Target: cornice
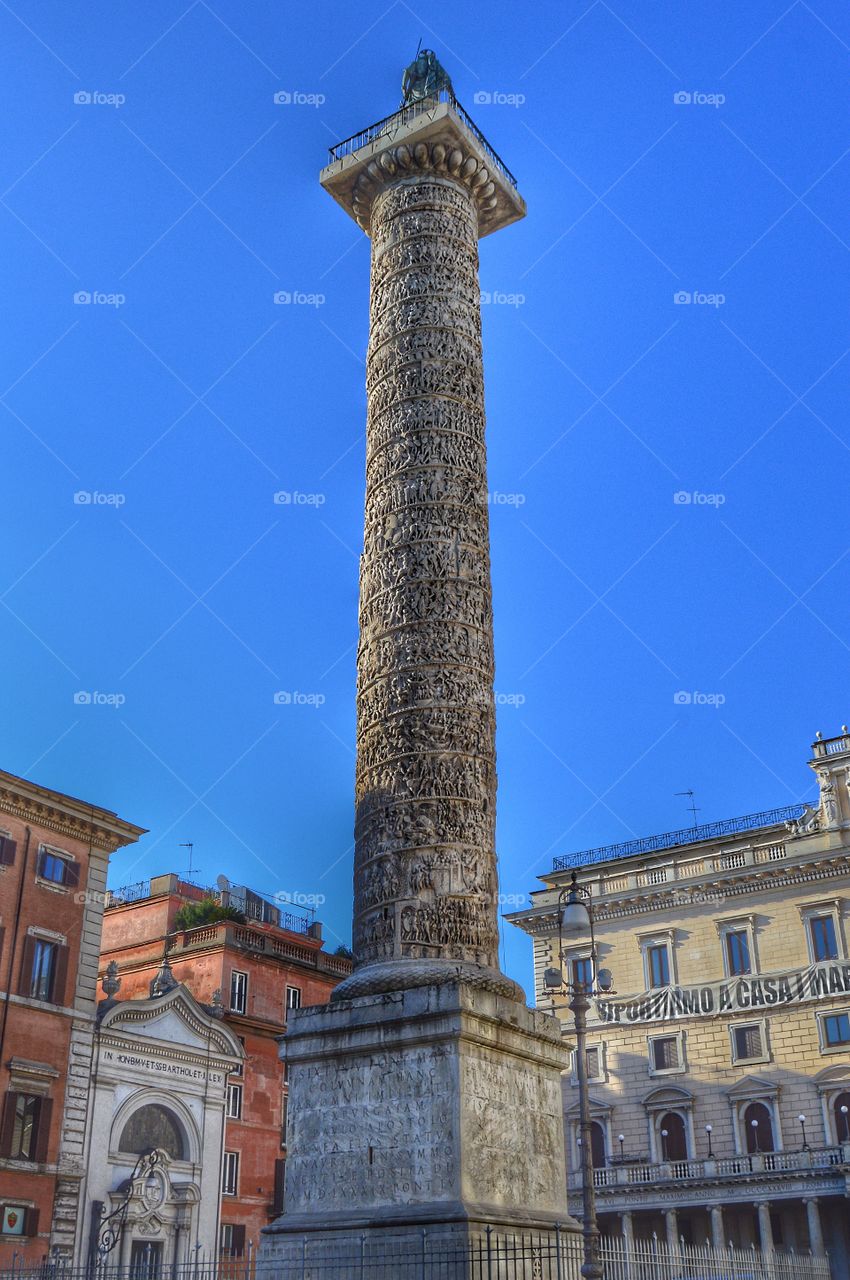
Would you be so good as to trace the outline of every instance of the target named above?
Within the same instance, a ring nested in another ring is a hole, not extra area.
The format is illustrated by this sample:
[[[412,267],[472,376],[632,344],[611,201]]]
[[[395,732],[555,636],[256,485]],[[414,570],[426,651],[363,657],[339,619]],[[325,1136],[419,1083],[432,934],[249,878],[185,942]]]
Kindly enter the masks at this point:
[[[126,822],[110,812],[35,786],[22,780],[13,779],[12,775],[0,774],[0,812],[14,816],[31,825],[67,836],[109,853],[137,840],[146,830]]]
[[[429,143],[421,141],[410,147],[404,144],[384,150],[366,166],[354,185],[352,207],[357,224],[366,232],[370,233],[372,205],[379,194],[406,178],[414,178],[425,173],[444,178],[467,189],[473,197],[480,221],[484,221],[499,203],[495,185],[489,171],[471,149],[461,145],[441,142]]]

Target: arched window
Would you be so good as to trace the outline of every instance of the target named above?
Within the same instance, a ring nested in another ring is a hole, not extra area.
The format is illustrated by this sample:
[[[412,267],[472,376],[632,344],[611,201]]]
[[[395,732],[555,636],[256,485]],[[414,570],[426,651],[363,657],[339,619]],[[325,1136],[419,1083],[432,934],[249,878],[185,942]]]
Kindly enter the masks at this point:
[[[605,1133],[602,1125],[597,1121],[591,1122],[591,1162],[594,1169],[605,1167],[607,1162],[606,1151]]]
[[[850,1143],[850,1092],[844,1091],[835,1098],[833,1105],[836,1138],[839,1143]]]
[[[172,1112],[159,1104],[148,1104],[136,1111],[125,1124],[119,1140],[119,1151],[137,1155],[145,1154],[154,1149],[164,1150],[173,1160],[187,1159],[185,1140],[182,1127]]]
[[[668,1112],[663,1114],[658,1125],[658,1131],[661,1155],[662,1161],[682,1161],[688,1159],[688,1151],[685,1121],[681,1115],[676,1112]]]
[[[753,1154],[771,1152],[775,1150],[771,1112],[762,1102],[753,1102],[746,1107],[742,1116],[747,1152]]]

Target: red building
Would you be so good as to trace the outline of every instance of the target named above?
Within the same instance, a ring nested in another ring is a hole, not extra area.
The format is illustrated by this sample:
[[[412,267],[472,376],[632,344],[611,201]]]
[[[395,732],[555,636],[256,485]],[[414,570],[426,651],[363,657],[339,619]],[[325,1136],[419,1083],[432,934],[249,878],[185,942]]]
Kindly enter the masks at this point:
[[[223,890],[201,889],[171,874],[108,895],[104,919],[101,972],[111,960],[117,962],[123,1000],[146,995],[167,947],[173,975],[204,1005],[224,1004],[225,1020],[242,1042],[246,1057],[241,1073],[231,1077],[228,1086],[222,1189],[220,1250],[231,1257],[244,1256],[259,1244],[260,1230],[282,1212],[287,1090],[277,1040],[285,1030],[287,1009],[325,1003],[335,985],[351,971],[351,960],[324,951],[320,924],[303,911],[284,909],[243,887],[231,886]],[[181,908],[211,896],[243,912],[247,922],[222,921],[181,930],[175,920]]]
[[[26,1264],[38,1263],[52,1251],[69,1259],[73,1254],[79,1217],[79,1196],[86,1152],[87,1105],[95,1013],[98,957],[109,854],[137,840],[144,830],[117,817],[115,813],[0,771],[0,1105],[0,1269],[10,1265],[14,1255]]]

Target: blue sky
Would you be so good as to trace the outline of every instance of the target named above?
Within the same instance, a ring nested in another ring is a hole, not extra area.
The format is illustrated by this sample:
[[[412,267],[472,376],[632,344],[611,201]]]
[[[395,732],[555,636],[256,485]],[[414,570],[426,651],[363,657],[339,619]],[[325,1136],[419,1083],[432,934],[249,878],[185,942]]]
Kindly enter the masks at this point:
[[[850,561],[847,526],[850,246],[848,227],[850,12],[836,0],[734,3],[388,4],[290,6],[217,0],[123,6],[12,2],[0,8],[5,65],[2,231],[7,268],[2,353],[2,766],[149,826],[150,836],[113,860],[114,886],[187,864],[181,841],[193,841],[202,881],[223,873],[269,893],[320,895],[330,943],[350,939],[356,606],[363,495],[368,242],[317,184],[327,147],[396,108],[402,70],[422,37],[450,70],[457,94],[518,178],[529,216],[480,246],[487,391],[499,722],[499,848],[503,894],[525,895],[557,854],[688,823],[682,790],[693,788],[702,822],[811,797],[808,743],[849,719]],[[507,927],[504,965],[528,986],[531,945]]]

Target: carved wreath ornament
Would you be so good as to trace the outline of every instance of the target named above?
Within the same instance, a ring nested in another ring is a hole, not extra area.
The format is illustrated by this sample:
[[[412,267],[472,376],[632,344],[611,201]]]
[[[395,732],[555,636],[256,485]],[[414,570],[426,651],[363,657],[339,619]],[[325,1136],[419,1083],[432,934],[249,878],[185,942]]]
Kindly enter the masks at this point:
[[[353,191],[353,212],[359,227],[370,233],[372,205],[377,195],[387,186],[409,175],[413,177],[425,172],[448,178],[468,188],[474,197],[481,217],[494,209],[498,202],[495,185],[488,170],[474,155],[439,142],[431,144],[420,142],[411,149],[403,144],[383,151],[376,159],[371,161],[356,181]]]

